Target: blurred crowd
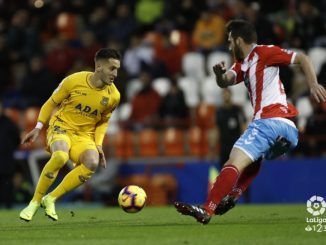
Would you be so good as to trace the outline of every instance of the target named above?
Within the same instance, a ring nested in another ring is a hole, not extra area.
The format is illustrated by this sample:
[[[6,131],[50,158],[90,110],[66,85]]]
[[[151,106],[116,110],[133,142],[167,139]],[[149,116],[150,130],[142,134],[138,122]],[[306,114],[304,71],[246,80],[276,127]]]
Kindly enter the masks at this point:
[[[206,57],[210,52],[227,50],[224,26],[227,21],[236,18],[247,19],[255,25],[258,33],[258,42],[264,44],[272,44],[308,51],[313,47],[326,47],[325,24],[325,1],[299,0],[252,1],[248,0],[208,0],[204,1],[186,0],[173,0],[169,1],[157,0],[122,1],[110,0],[74,0],[70,1],[56,0],[29,0],[23,1],[13,0],[11,1],[0,1],[0,42],[1,64],[0,68],[1,92],[5,99],[5,105],[23,108],[36,105],[40,106],[65,75],[81,70],[92,70],[94,52],[101,47],[109,47],[119,49],[123,54],[123,69],[117,83],[123,95],[123,102],[128,102],[126,87],[131,79],[140,77],[142,72],[150,73],[151,79],[162,77],[173,79],[183,76],[182,59],[186,53],[194,51],[202,53]],[[283,71],[287,79],[284,82],[291,95],[298,97],[304,91],[293,91],[293,71]],[[321,80],[325,80],[325,68],[321,66],[319,74]]]
[[[141,0],[137,1],[127,0],[74,0],[70,1],[56,0],[31,0],[25,1],[0,1],[0,94],[4,108],[14,108],[25,110],[31,107],[40,107],[62,79],[67,75],[80,70],[93,70],[93,55],[100,47],[108,47],[120,50],[123,55],[122,68],[116,83],[122,95],[121,105],[113,120],[120,123],[111,127],[113,131],[122,128],[136,130],[152,126],[180,126],[196,124],[196,112],[202,103],[212,105],[217,108],[222,105],[222,92],[215,84],[212,77],[211,66],[220,60],[225,60],[229,66],[233,61],[228,52],[224,26],[230,19],[239,18],[248,20],[255,25],[258,33],[258,44],[273,44],[307,53],[312,58],[320,83],[326,82],[326,26],[325,15],[326,5],[325,1],[309,0],[277,0],[273,1],[231,0],[208,0],[204,1],[186,0]],[[301,132],[307,132],[311,135],[322,130],[315,125],[324,125],[325,105],[316,105],[309,99],[309,92],[301,72],[296,68],[281,67],[281,77],[290,100],[299,107],[300,115],[298,122]],[[247,120],[251,119],[251,111],[245,89],[233,88],[234,103],[242,105]]]
[[[217,129],[223,129],[219,139],[228,139],[227,130],[231,130],[236,138],[250,118],[252,113],[244,86],[234,88],[226,92],[216,86],[211,70],[212,65],[221,59],[226,59],[228,66],[233,62],[228,51],[224,26],[229,20],[237,18],[246,19],[255,25],[258,33],[258,44],[273,44],[307,53],[312,58],[320,83],[325,85],[326,77],[326,2],[315,0],[208,0],[204,1],[188,0],[120,0],[25,0],[2,1],[0,3],[0,94],[4,111],[10,107],[22,111],[41,106],[64,77],[69,74],[83,70],[93,70],[93,58],[96,51],[103,46],[120,50],[123,55],[122,66],[116,84],[122,95],[121,104],[114,116],[110,129],[113,134],[121,130],[137,132],[147,128],[158,130],[168,127],[185,129],[210,124],[210,119]],[[295,154],[314,156],[325,154],[326,106],[314,103],[309,96],[309,92],[300,69],[294,67],[281,67],[281,77],[290,100],[297,105],[300,112],[298,123],[303,138]],[[210,115],[200,122],[200,115],[205,113]],[[20,174],[15,179],[19,182]]]

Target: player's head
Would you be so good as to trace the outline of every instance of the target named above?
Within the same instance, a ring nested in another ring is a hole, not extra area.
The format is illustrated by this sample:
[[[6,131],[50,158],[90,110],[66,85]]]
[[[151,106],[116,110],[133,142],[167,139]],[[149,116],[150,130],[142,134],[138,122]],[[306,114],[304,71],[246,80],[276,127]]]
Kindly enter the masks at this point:
[[[121,57],[120,53],[116,50],[112,49],[104,48],[97,51],[97,52],[95,56],[95,72],[98,73],[99,77],[105,85],[106,84],[111,84],[117,76],[118,69],[120,68],[120,63]]]
[[[241,60],[244,59],[243,47],[246,45],[249,45],[257,42],[257,34],[253,25],[246,21],[242,20],[233,20],[229,22],[228,21],[227,27],[226,25],[228,35],[229,47],[229,49],[234,55],[237,60]]]

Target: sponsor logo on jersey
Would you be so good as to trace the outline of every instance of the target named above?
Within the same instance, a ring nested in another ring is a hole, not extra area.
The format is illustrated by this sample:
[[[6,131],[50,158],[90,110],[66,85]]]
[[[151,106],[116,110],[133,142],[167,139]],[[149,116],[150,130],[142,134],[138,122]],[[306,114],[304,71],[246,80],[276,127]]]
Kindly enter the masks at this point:
[[[76,109],[82,114],[87,114],[85,115],[93,117],[98,115],[98,111],[97,109],[93,110],[90,106],[86,105],[85,106],[80,103],[79,104],[75,106],[75,110]]]

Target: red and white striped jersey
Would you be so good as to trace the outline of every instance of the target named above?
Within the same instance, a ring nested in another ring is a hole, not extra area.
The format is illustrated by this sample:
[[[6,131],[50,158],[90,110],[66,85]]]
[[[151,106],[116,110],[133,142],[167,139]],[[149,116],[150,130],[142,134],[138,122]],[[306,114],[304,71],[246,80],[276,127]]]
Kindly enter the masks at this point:
[[[288,65],[294,62],[296,53],[295,52],[271,45],[254,45],[253,48],[246,58],[241,62],[235,62],[229,71],[233,72],[236,76],[235,81],[236,84],[243,81],[249,93],[251,103],[254,109],[254,116],[253,120],[263,118],[271,118],[275,117],[288,118],[295,117],[298,113],[296,109],[292,104],[288,103],[282,82],[281,81],[279,75],[279,66],[284,65]]]

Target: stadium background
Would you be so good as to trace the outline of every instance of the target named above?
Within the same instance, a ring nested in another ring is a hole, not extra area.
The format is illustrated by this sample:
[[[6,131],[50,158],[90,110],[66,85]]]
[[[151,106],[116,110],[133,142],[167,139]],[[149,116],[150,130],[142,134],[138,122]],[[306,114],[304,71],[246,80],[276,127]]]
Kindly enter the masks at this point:
[[[245,18],[256,26],[259,38],[258,43],[279,45],[285,48],[300,50],[308,54],[314,64],[320,83],[325,85],[326,65],[325,1],[261,1],[219,0],[195,1],[189,0],[175,1],[143,0],[137,1],[91,0],[56,1],[36,0],[22,1],[0,1],[0,88],[3,111],[19,128],[22,135],[34,127],[39,109],[64,76],[77,71],[93,69],[93,58],[95,51],[102,47],[119,49],[123,53],[122,66],[116,84],[122,95],[121,103],[111,120],[104,146],[109,162],[107,171],[100,170],[93,180],[77,191],[65,197],[63,201],[99,202],[106,204],[114,204],[117,191],[124,185],[132,183],[143,186],[149,196],[149,205],[164,205],[176,200],[199,203],[204,201],[210,182],[219,168],[220,146],[215,114],[222,103],[222,90],[217,87],[211,75],[211,66],[221,59],[231,63],[223,27],[228,20],[235,18]],[[310,98],[303,74],[295,67],[281,68],[281,77],[290,100],[298,107],[300,114],[297,121],[300,131],[300,144],[289,157],[272,162],[265,162],[262,171],[253,185],[246,201],[263,203],[270,202],[304,202],[312,195],[326,196],[324,176],[326,172],[325,156],[326,150],[326,104],[316,105]],[[40,169],[48,158],[43,149],[45,137],[44,131],[38,141],[30,147],[21,146],[14,154],[14,161],[11,163],[1,161],[0,167],[5,170],[9,164],[13,165],[12,178],[14,205],[29,202]],[[252,112],[244,86],[240,85],[232,88],[233,102],[242,106],[248,123]],[[154,90],[148,95],[152,103],[143,105],[144,98],[135,99],[148,81]],[[171,102],[170,92],[177,86],[183,95]],[[2,143],[9,140],[0,135]]]

